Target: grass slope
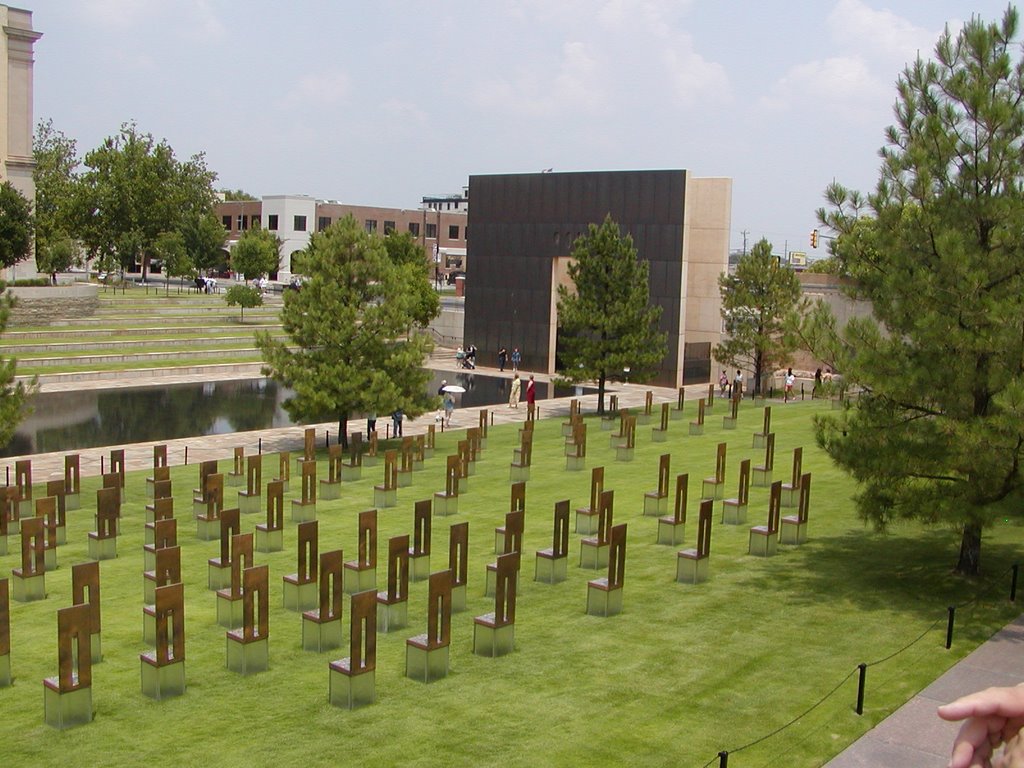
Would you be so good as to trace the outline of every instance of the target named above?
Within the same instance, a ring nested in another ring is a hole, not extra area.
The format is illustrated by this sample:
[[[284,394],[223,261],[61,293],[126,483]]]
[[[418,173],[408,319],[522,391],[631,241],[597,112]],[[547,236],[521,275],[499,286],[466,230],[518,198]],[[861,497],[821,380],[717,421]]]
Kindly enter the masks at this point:
[[[155,703],[140,695],[144,473],[130,476],[117,560],[101,563],[104,661],[94,668],[94,724],[58,734],[43,724],[41,678],[56,674],[56,609],[70,604],[70,565],[85,560],[97,480],[84,481],[82,510],[70,514],[68,544],[59,551],[59,570],[47,575],[47,601],[12,605],[13,688],[0,691],[0,735],[7,764],[129,765],[148,763],[243,765],[489,765],[630,764],[699,766],[769,733],[814,705],[861,662],[882,659],[937,625],[907,651],[869,670],[865,716],[855,716],[856,678],[790,728],[731,757],[736,766],[819,766],[975,647],[1017,613],[1006,601],[1009,567],[1019,552],[1023,532],[1015,522],[1003,524],[986,536],[983,555],[988,579],[976,584],[950,575],[958,541],[951,532],[908,525],[888,537],[864,528],[851,504],[852,485],[813,444],[810,417],[822,405],[806,403],[772,409],[777,436],[776,479],[787,479],[792,447],[803,445],[805,471],[813,472],[809,543],[766,560],[747,556],[747,527],[722,526],[716,502],[710,581],[697,587],[675,584],[675,548],[656,545],[656,519],[642,516],[643,493],[656,487],[658,456],[671,451],[673,473],[690,472],[690,502],[686,546],[692,546],[701,478],[713,474],[716,443],[728,441],[727,494],[733,496],[740,459],[763,457],[749,446],[761,413],[746,403],[736,432],[721,430],[722,405],[709,415],[704,437],[688,437],[685,421],[672,422],[669,443],[652,444],[648,427],[639,427],[635,462],[618,464],[596,419],[589,422],[588,470],[565,472],[559,423],[547,420],[537,425],[518,601],[515,654],[495,660],[472,655],[472,617],[493,610],[493,600],[483,597],[484,565],[493,561],[493,530],[509,507],[508,465],[517,435],[513,425],[494,429],[456,517],[433,519],[433,569],[446,567],[448,525],[470,520],[469,611],[453,616],[450,676],[427,687],[403,677],[405,639],[425,630],[426,582],[412,584],[408,629],[377,637],[377,705],[349,713],[327,703],[328,662],[349,652],[312,653],[301,650],[301,617],[281,608],[281,576],[295,571],[295,525],[286,520],[285,552],[255,556],[271,570],[270,671],[244,679],[225,669],[225,631],[216,625],[215,596],[206,589],[207,562],[219,545],[195,540],[190,501],[198,468],[176,467],[173,476],[186,593],[187,695]],[[615,523],[628,522],[624,613],[608,620],[585,615],[586,581],[600,574],[576,568],[580,536],[571,535],[569,581],[553,586],[533,582],[534,550],[550,545],[552,504],[569,497],[575,510],[588,496],[590,467],[602,465],[615,496]],[[356,554],[356,513],[371,506],[381,469],[364,469],[362,481],[345,485],[342,500],[318,503],[320,551],[341,547],[349,560]],[[442,488],[444,458],[462,432],[439,435],[437,454],[399,495],[399,507],[380,510],[379,552],[385,553],[387,537],[411,532],[413,503]],[[945,608],[983,592],[990,596],[960,613],[953,651],[943,650]],[[749,525],[764,523],[768,490],[752,488]],[[276,474],[276,456],[264,458],[265,480]],[[0,558],[3,574],[18,563],[14,554]],[[243,516],[243,530],[250,531],[263,515]]]

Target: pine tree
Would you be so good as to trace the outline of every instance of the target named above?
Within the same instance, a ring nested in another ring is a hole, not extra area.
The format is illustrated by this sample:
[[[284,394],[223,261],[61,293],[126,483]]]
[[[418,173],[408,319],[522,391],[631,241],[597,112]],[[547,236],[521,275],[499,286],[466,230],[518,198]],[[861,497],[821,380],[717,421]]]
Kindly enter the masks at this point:
[[[786,362],[787,357],[794,348],[792,337],[784,332],[786,323],[801,306],[801,288],[795,273],[790,269],[781,267],[772,253],[772,244],[763,238],[738,262],[735,275],[723,274],[719,277],[719,287],[722,300],[722,314],[728,337],[714,348],[714,358],[726,365],[751,371],[754,375],[754,393],[760,393],[765,374]]]
[[[845,271],[857,281],[856,295],[872,302],[874,319],[850,321],[841,334],[827,339],[847,382],[864,393],[846,416],[819,418],[816,437],[829,454],[861,484],[857,500],[861,514],[881,527],[905,517],[951,526],[961,536],[957,572],[979,573],[982,531],[997,519],[1019,514],[1024,486],[1020,463],[1024,455],[1024,67],[1017,42],[1018,12],[1009,7],[1000,25],[973,19],[955,37],[947,31],[936,44],[936,61],[915,61],[899,79],[896,124],[888,129],[878,186],[866,199],[835,184],[826,193],[832,208],[818,212],[822,223],[839,234],[834,250]]]
[[[347,446],[347,422],[351,416],[362,413],[402,411],[411,418],[434,406],[435,398],[426,389],[430,374],[423,366],[433,344],[425,334],[416,333],[419,289],[411,280],[427,278],[395,265],[389,257],[383,239],[366,233],[350,215],[312,237],[304,258],[305,281],[299,291],[285,291],[281,320],[289,340],[278,340],[265,331],[256,335],[265,363],[264,371],[296,392],[284,405],[294,419],[338,418],[342,444]]]
[[[600,227],[591,223],[587,233],[574,242],[568,272],[574,287],[558,286],[559,359],[562,367],[560,376],[574,382],[596,380],[598,384],[598,412],[603,413],[606,382],[628,370],[629,379],[639,382],[649,380],[666,354],[666,334],[656,329],[663,308],[649,304],[648,263],[639,258],[630,236],[622,236],[617,225],[608,215]]]

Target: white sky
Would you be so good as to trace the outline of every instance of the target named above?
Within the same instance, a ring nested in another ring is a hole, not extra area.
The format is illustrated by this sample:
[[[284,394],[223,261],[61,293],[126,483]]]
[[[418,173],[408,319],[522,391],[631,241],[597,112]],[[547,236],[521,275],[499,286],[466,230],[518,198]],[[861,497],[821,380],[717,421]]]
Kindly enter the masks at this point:
[[[744,0],[430,0],[278,0],[23,0],[43,38],[35,45],[35,114],[77,140],[82,156],[127,121],[171,143],[180,158],[203,151],[221,186],[257,194],[303,193],[353,204],[416,208],[423,195],[459,192],[471,174],[614,169],[686,168],[701,176],[730,176],[734,181],[731,246],[767,237],[781,251],[806,250],[825,186],[833,180],[869,192],[876,183],[884,128],[891,123],[896,78],[918,51],[929,57],[946,22],[955,31],[972,12],[991,22],[1001,18],[1007,0]]]

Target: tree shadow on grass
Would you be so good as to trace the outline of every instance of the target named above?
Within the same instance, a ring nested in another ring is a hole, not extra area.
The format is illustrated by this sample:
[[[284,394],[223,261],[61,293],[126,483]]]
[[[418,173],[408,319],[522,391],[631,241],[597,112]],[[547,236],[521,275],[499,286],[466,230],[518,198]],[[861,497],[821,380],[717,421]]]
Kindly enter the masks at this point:
[[[897,610],[903,613],[916,613],[924,620],[944,617],[947,606],[978,600],[992,604],[1007,603],[1010,589],[1010,567],[1020,559],[1020,548],[1012,543],[989,541],[983,544],[983,574],[975,579],[953,574],[959,540],[946,530],[915,531],[912,535],[852,531],[842,535],[817,538],[800,547],[780,546],[779,557],[789,561],[772,575],[771,588],[783,590],[794,603],[813,603],[826,599],[832,602],[852,604],[865,611]]]

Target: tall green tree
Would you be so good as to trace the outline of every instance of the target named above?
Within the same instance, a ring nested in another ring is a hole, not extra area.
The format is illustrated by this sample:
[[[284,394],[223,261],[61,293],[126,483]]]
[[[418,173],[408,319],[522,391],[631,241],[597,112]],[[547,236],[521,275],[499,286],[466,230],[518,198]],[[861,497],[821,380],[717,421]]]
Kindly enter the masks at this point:
[[[37,266],[41,272],[54,273],[67,270],[76,261],[79,251],[71,236],[72,228],[70,218],[79,162],[76,142],[54,127],[51,120],[39,121],[33,139],[35,202],[35,251]]]
[[[409,232],[392,231],[385,235],[384,240],[389,258],[398,268],[406,272],[405,278],[415,289],[415,308],[412,314],[415,324],[425,327],[440,313],[440,299],[430,280],[430,272],[423,248]]]
[[[246,282],[251,278],[256,279],[263,275],[277,271],[279,263],[280,240],[273,232],[257,227],[245,231],[231,250],[230,262],[232,268],[235,272],[244,274]]]
[[[167,278],[192,276],[196,270],[185,247],[183,235],[179,232],[166,232],[159,235],[154,246],[154,255],[163,262],[163,272]],[[169,287],[170,279],[165,281],[165,295],[169,293]]]
[[[618,224],[608,215],[600,226],[590,224],[588,231],[574,242],[568,272],[573,284],[572,288],[559,285],[558,290],[559,356],[562,367],[560,377],[576,382],[596,379],[598,383],[598,412],[603,413],[606,382],[629,368],[629,379],[641,382],[650,378],[665,356],[667,335],[656,328],[663,308],[649,304],[648,263],[638,257],[630,235],[622,236]]]
[[[1024,456],[1024,65],[1017,37],[1019,15],[1011,6],[998,25],[972,18],[956,36],[947,31],[937,42],[934,61],[917,60],[899,77],[895,125],[889,127],[877,189],[867,199],[836,184],[827,189],[828,210],[819,211],[820,221],[838,234],[834,252],[857,284],[855,295],[872,301],[874,319],[851,320],[840,333],[828,321],[818,324],[848,383],[864,391],[847,414],[817,420],[817,439],[835,461],[861,483],[857,501],[861,514],[881,527],[901,518],[916,518],[951,527],[961,540],[955,570],[966,575],[980,572],[982,532],[998,518],[1020,515],[1022,499],[1021,461]]]
[[[765,375],[784,363],[796,345],[792,336],[785,333],[785,324],[801,306],[801,287],[795,273],[790,269],[781,267],[772,253],[772,244],[763,237],[737,264],[735,274],[722,273],[718,281],[722,304],[721,312],[727,334],[724,341],[714,347],[713,356],[723,364],[753,372],[754,378],[754,393],[760,393]]]
[[[199,270],[214,270],[219,271],[227,266],[227,255],[224,249],[227,232],[214,213],[208,212],[185,216],[179,227],[184,243],[185,249],[195,268]]]
[[[75,232],[95,254],[115,254],[124,269],[141,262],[144,280],[156,240],[161,233],[179,229],[184,219],[210,212],[215,198],[212,185],[217,175],[207,169],[203,155],[199,154],[183,162],[177,159],[166,140],[156,141],[151,134],[142,134],[133,122],[122,125],[118,134],[107,138],[100,146],[87,154],[84,161],[86,169],[79,178],[74,209]]]
[[[259,289],[253,286],[235,284],[225,292],[225,300],[228,306],[240,306],[240,322],[244,322],[244,309],[262,306],[263,302],[262,294]]]
[[[0,187],[0,267],[10,267],[29,257],[32,251],[34,220],[31,203],[9,182],[4,182]]]
[[[417,288],[410,283],[409,272],[396,266],[389,257],[383,239],[368,234],[350,215],[311,237],[304,261],[305,281],[300,291],[286,291],[281,317],[287,339],[277,340],[265,331],[257,334],[257,345],[264,356],[264,371],[296,392],[284,405],[294,419],[338,418],[342,444],[348,446],[347,421],[356,414],[374,412],[385,413],[399,408],[412,418],[433,406],[435,399],[426,391],[429,374],[423,367],[433,344],[425,334],[407,332],[417,325]]]

